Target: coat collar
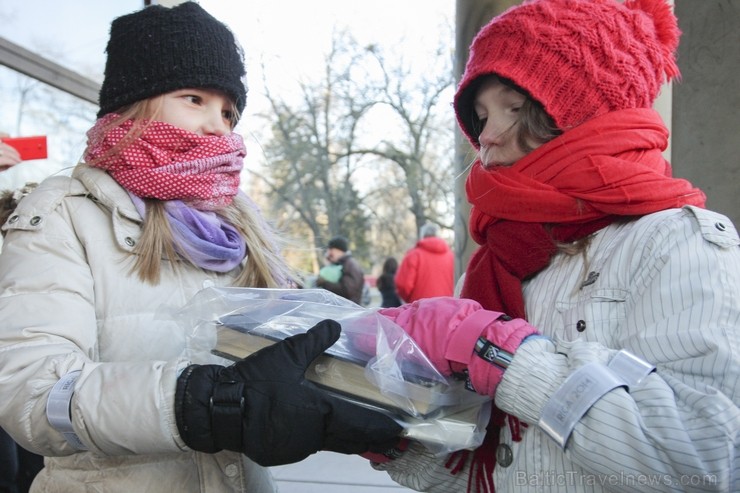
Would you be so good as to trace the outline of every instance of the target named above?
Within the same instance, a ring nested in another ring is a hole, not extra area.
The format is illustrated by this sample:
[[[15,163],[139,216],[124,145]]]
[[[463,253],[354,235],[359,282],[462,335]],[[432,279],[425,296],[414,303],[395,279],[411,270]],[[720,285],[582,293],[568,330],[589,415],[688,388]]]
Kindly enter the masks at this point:
[[[111,210],[116,210],[124,217],[133,221],[142,222],[142,218],[136,209],[127,191],[122,187],[104,170],[97,168],[93,168],[84,164],[79,164],[74,170],[72,176],[80,181],[90,193],[97,202]]]

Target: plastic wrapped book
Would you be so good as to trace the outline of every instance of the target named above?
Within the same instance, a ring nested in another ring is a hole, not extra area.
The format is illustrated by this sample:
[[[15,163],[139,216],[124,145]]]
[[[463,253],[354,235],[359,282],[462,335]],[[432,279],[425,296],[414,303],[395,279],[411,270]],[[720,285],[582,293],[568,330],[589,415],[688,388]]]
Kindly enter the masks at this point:
[[[488,400],[465,389],[462,382],[445,378],[432,365],[423,353],[401,328],[372,309],[364,308],[323,289],[287,290],[283,289],[236,288],[207,288],[198,293],[176,316],[188,331],[188,357],[195,362],[229,364],[287,337],[304,332],[321,320],[334,319],[342,325],[341,338],[310,366],[306,373],[307,379],[326,391],[361,405],[374,408],[391,415],[404,425],[406,435],[423,443],[431,450],[442,453],[477,446],[482,440],[489,411]]]

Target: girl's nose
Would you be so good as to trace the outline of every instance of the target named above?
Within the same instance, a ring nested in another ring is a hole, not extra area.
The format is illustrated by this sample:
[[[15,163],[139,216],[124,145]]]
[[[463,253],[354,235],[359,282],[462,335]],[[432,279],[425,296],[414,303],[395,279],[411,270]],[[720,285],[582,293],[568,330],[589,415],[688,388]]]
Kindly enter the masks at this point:
[[[495,119],[488,118],[479,136],[479,143],[484,146],[488,146],[498,144],[500,136],[507,130],[499,123],[497,123]]]
[[[223,136],[231,132],[231,127],[229,122],[223,118],[222,110],[220,108],[217,110],[208,112],[208,116],[203,127],[203,131],[205,135]]]

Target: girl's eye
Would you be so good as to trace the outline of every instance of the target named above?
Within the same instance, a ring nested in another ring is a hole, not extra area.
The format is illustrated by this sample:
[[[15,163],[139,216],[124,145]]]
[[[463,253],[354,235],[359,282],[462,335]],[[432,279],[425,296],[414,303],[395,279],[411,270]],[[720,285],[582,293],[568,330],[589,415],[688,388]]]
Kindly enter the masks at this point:
[[[231,121],[234,119],[234,115],[233,111],[229,110],[226,110],[222,111],[222,116],[225,120],[230,121]]]
[[[200,104],[202,100],[200,96],[194,95],[185,95],[184,98],[189,102],[196,105]]]
[[[511,110],[514,113],[518,113],[520,111],[521,107],[522,106],[514,106],[516,107],[512,107]]]
[[[487,117],[483,117],[478,119],[478,132],[479,134],[482,133],[487,123],[488,118]]]

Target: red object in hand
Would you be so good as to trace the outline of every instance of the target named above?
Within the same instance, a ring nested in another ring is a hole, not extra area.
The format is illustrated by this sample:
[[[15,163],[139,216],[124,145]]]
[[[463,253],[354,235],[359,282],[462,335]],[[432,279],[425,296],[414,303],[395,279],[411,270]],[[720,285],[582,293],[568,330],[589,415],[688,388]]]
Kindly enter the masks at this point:
[[[38,159],[43,159],[47,158],[47,136],[31,136],[29,137],[15,137],[17,138],[6,137],[0,138],[1,141],[13,147],[19,152],[20,158],[24,161]]]

